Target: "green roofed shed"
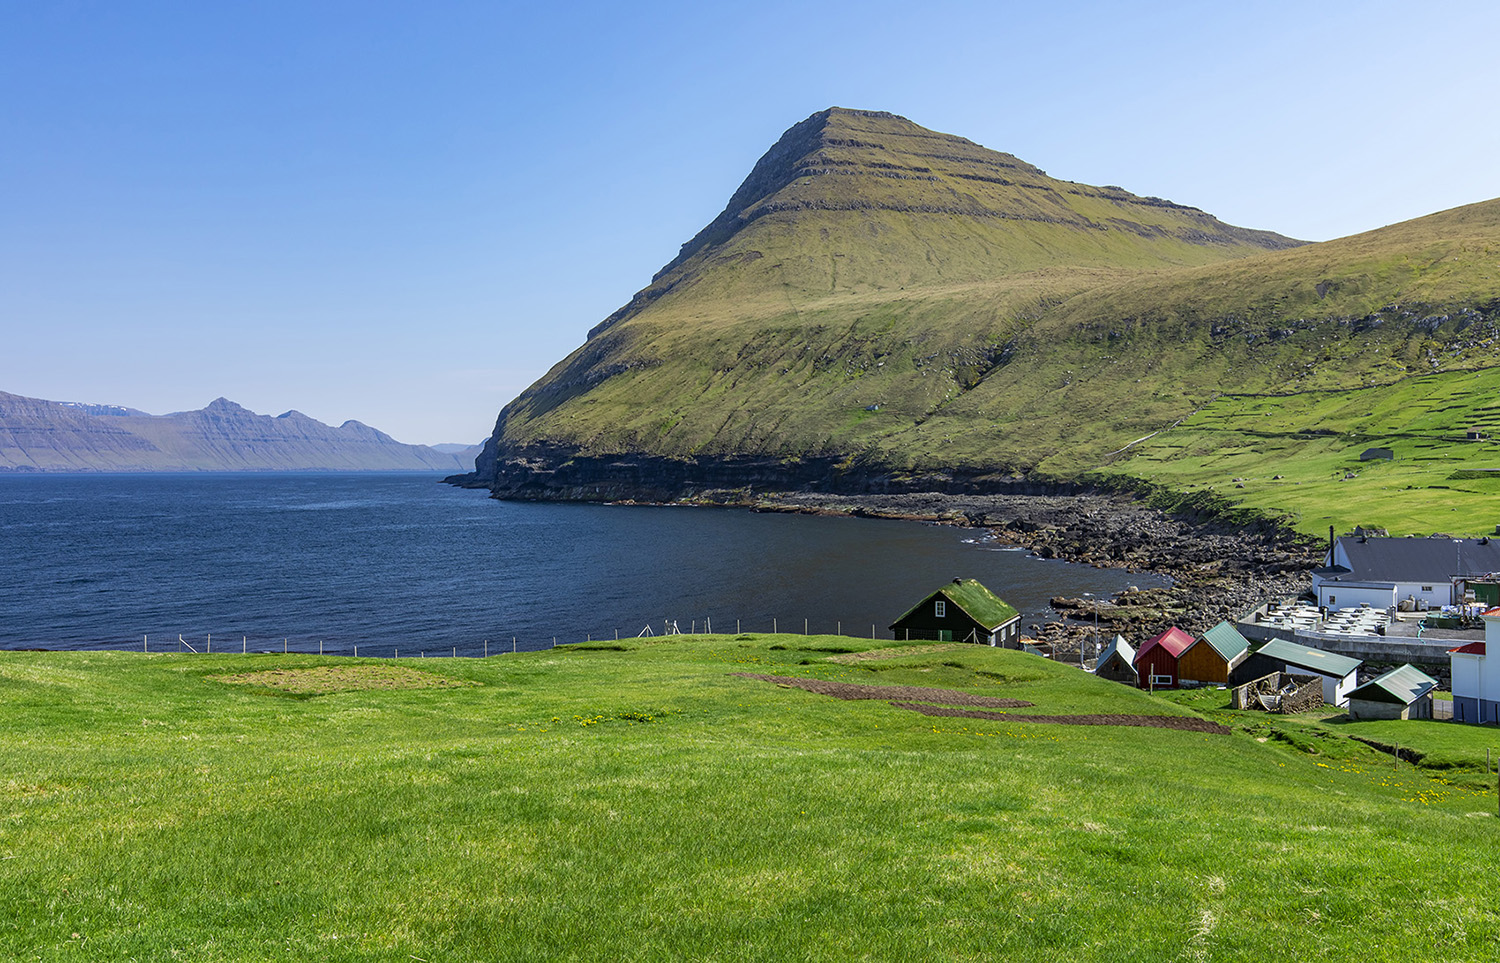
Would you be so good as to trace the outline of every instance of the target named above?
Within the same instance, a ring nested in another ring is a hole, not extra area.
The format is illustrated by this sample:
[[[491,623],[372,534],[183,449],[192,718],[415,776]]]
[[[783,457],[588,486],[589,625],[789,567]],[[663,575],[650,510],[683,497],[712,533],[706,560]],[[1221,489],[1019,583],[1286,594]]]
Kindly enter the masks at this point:
[[[1228,682],[1231,671],[1248,657],[1249,643],[1230,622],[1222,621],[1198,637],[1178,658],[1178,673],[1180,684],[1224,684]]]
[[[1431,719],[1431,693],[1440,685],[1437,681],[1409,664],[1405,664],[1355,688],[1349,695],[1348,713],[1351,719]]]
[[[1019,649],[1019,610],[1005,602],[975,579],[955,579],[919,602],[894,622],[891,627],[896,639],[926,639],[942,641],[967,641]]]
[[[1355,687],[1357,669],[1364,663],[1360,660],[1278,639],[1273,639],[1254,652],[1231,671],[1229,685],[1239,686],[1274,672],[1320,675],[1323,680],[1325,705],[1345,706],[1350,693]]]

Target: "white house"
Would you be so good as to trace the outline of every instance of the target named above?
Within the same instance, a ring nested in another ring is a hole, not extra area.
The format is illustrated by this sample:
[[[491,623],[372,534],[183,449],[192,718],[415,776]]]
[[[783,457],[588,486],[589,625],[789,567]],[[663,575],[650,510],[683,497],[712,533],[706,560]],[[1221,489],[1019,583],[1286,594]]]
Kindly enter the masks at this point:
[[[1454,721],[1475,723],[1500,722],[1500,608],[1494,608],[1484,613],[1486,637],[1484,641],[1478,641],[1450,650]],[[1487,657],[1488,646],[1496,646],[1497,658],[1492,660]]]
[[[1332,609],[1368,605],[1373,608],[1388,609],[1409,598],[1425,602],[1429,608],[1461,603],[1464,582],[1500,572],[1500,538],[1457,539],[1446,537],[1420,538],[1397,538],[1362,536],[1346,536],[1333,539],[1322,568],[1313,571],[1313,586],[1320,606]]]
[[[1360,660],[1278,639],[1265,644],[1230,671],[1229,680],[1230,686],[1239,686],[1274,672],[1304,675],[1315,675],[1321,678],[1325,704],[1336,706],[1347,706],[1349,695],[1356,687],[1358,669],[1364,663]]]

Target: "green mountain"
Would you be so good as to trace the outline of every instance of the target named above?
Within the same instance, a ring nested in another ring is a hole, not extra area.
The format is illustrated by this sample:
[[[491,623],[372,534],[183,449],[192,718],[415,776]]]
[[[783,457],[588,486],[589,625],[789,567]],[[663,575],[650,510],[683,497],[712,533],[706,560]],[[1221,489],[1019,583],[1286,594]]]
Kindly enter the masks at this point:
[[[1277,234],[1232,227],[1193,207],[1057,179],[1018,159],[886,114],[834,108],[794,125],[763,157],[724,209],[632,301],[593,329],[587,342],[506,407],[472,474],[458,480],[514,497],[671,498],[708,489],[796,486],[852,490],[990,487],[1025,482],[1148,476],[1130,468],[1133,440],[1166,428],[1226,394],[1366,388],[1437,371],[1484,366],[1493,355],[1500,290],[1500,202],[1488,202],[1341,240],[1308,246]]]

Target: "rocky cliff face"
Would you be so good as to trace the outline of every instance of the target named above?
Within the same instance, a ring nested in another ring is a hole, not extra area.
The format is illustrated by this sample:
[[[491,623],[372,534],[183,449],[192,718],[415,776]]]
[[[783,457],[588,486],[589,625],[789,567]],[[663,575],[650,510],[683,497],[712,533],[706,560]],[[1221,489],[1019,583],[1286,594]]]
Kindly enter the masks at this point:
[[[259,415],[221,397],[201,410],[158,416],[112,406],[69,405],[0,392],[0,471],[228,471],[311,470],[372,471],[409,470],[454,471],[468,467],[460,458],[422,446],[406,445],[354,420],[334,429],[293,410],[277,417]]]

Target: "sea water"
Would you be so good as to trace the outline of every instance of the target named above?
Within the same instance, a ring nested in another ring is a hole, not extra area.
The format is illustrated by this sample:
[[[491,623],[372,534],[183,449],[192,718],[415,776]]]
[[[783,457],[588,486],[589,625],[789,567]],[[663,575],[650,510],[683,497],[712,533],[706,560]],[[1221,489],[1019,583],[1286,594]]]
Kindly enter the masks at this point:
[[[915,603],[953,577],[975,577],[1023,612],[1023,626],[1055,617],[1048,606],[1051,596],[1109,595],[1127,585],[1162,585],[1157,577],[1051,561],[984,540],[977,531],[909,522],[767,513],[730,509],[504,502],[445,484],[432,474],[207,473],[199,474],[0,474],[0,648],[124,648],[325,652],[376,656],[477,654],[668,631],[807,632],[890,637],[887,626]]]

